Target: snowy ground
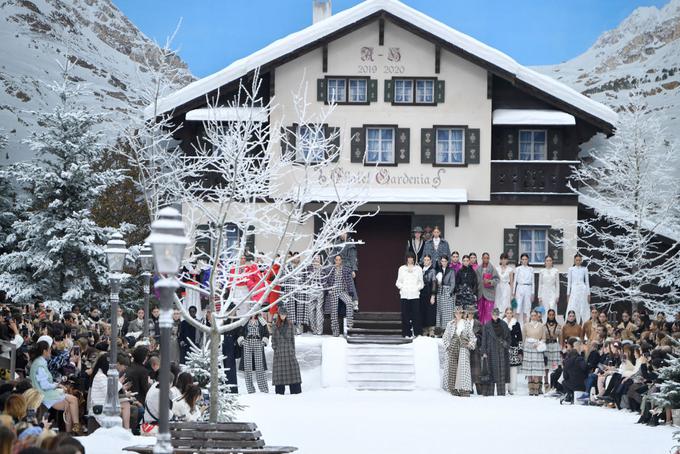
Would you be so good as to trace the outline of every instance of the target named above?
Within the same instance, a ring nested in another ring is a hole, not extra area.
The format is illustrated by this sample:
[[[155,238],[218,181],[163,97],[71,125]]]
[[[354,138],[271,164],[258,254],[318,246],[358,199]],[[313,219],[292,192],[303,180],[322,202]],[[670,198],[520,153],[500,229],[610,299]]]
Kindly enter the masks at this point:
[[[329,365],[343,362],[339,356],[341,339],[330,339],[325,337],[304,336],[297,338],[297,351],[303,378],[303,394],[295,396],[276,396],[270,386],[270,393],[243,394],[246,386],[241,386],[241,402],[247,406],[237,420],[257,423],[268,445],[295,445],[301,454],[367,453],[416,454],[428,452],[462,452],[463,447],[478,452],[495,452],[531,454],[589,453],[644,454],[668,454],[673,444],[671,427],[650,427],[634,424],[638,416],[630,412],[583,406],[560,406],[557,399],[526,396],[526,384],[520,390],[520,396],[455,398],[443,391],[435,389],[421,389],[410,392],[357,391],[346,387],[322,387],[324,373],[328,376]],[[88,453],[119,454],[125,446],[154,443],[154,438],[133,436],[116,431],[107,433],[101,430],[81,439]],[[420,355],[427,350],[427,343],[436,341],[424,339],[419,347]],[[434,363],[425,368],[438,368],[435,348]],[[322,343],[324,354],[325,368],[321,366]],[[239,384],[243,385],[242,376],[239,372]],[[339,376],[330,380],[338,382]]]

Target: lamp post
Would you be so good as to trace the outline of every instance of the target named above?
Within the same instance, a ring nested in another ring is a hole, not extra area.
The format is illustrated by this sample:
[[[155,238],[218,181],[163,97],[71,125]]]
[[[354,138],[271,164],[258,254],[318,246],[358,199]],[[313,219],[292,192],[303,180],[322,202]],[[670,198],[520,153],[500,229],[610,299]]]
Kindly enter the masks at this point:
[[[117,427],[122,427],[122,420],[120,414],[120,405],[118,395],[118,385],[119,375],[116,367],[117,357],[117,343],[118,327],[117,312],[122,273],[124,266],[125,258],[128,252],[126,248],[122,235],[119,233],[114,233],[107,244],[106,253],[109,271],[110,290],[111,327],[110,353],[109,366],[107,376],[107,395],[105,404],[103,409],[104,415],[102,422],[102,426],[106,428]]]
[[[185,235],[180,213],[175,208],[167,207],[158,211],[158,219],[151,224],[151,234],[147,239],[152,249],[157,272],[163,277],[156,283],[155,288],[160,289],[160,309],[159,324],[161,333],[161,362],[159,378],[159,427],[156,444],[153,450],[153,454],[168,454],[173,452],[169,430],[169,382],[170,366],[169,362],[171,329],[173,324],[171,307],[174,293],[178,287],[175,277],[178,271],[186,247],[189,242]]]
[[[153,259],[152,250],[149,243],[145,242],[141,249],[139,257],[142,270],[144,300],[144,321],[142,338],[148,342],[149,332],[149,319],[150,315],[149,306],[149,301],[150,285],[153,268]]]

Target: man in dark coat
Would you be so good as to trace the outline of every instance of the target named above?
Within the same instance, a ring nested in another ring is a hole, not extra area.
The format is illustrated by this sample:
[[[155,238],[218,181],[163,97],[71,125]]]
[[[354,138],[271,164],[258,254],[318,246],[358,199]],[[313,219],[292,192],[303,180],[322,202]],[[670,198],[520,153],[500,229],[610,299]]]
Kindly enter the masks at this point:
[[[492,317],[491,321],[483,326],[482,331],[482,342],[481,349],[482,357],[488,361],[488,365],[492,381],[483,386],[484,395],[494,396],[494,383],[496,386],[496,391],[497,395],[505,395],[506,385],[510,380],[509,357],[510,335],[510,331],[506,323],[499,318],[500,313],[498,308],[492,309]]]
[[[187,354],[191,351],[191,346],[190,342],[198,346],[199,341],[196,328],[186,320],[181,320],[179,327],[178,336],[180,351],[180,363],[185,364]],[[196,319],[197,309],[194,305],[189,308],[189,313],[192,319]]]
[[[588,367],[582,353],[582,342],[577,338],[569,338],[568,343],[571,347],[566,356],[563,362],[563,381],[562,385],[566,393],[565,397],[559,402],[563,403],[574,403],[574,391],[585,391],[585,383],[588,373]]]
[[[470,351],[470,360],[471,378],[472,382],[475,386],[478,395],[482,395],[481,370],[481,352],[482,330],[482,326],[478,319],[474,318],[476,311],[476,307],[473,305],[467,305],[465,309],[468,319],[473,320],[473,332],[476,338],[476,348]]]

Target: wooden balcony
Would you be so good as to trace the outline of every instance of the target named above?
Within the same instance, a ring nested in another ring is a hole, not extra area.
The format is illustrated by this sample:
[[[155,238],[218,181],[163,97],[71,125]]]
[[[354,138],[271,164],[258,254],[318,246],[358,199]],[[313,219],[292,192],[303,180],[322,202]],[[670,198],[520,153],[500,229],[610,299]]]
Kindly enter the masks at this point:
[[[491,160],[491,200],[513,202],[531,202],[542,203],[546,202],[567,203],[576,203],[576,197],[566,185],[572,172],[571,167],[579,164],[579,161],[557,161],[547,160],[543,161],[497,160]]]

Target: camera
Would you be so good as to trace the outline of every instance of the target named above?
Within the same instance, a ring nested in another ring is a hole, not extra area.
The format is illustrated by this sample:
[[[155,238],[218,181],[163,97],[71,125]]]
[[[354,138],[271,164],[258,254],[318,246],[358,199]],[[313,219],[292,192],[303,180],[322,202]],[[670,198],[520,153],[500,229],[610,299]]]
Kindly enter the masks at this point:
[[[93,413],[96,415],[101,415],[103,411],[103,405],[94,405],[92,408]]]

